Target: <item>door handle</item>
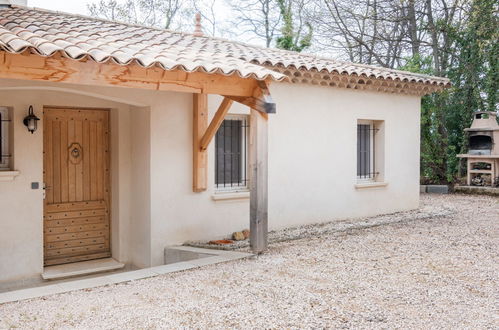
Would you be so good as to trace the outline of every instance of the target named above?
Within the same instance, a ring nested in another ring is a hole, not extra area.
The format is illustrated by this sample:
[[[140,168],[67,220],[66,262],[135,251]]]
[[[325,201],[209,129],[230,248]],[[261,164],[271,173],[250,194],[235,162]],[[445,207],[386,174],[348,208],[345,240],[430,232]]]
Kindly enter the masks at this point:
[[[49,190],[53,187],[49,186],[46,186],[45,182],[43,185],[43,198],[45,201],[46,195],[46,190]]]

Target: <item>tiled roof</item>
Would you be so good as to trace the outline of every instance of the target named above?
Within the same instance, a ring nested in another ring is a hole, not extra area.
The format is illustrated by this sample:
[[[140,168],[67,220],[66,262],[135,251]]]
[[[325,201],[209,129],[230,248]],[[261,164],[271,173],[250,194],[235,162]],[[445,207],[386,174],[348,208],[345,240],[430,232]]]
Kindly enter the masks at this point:
[[[0,9],[0,49],[13,53],[20,53],[28,49],[43,56],[50,56],[57,52],[73,59],[81,59],[87,57],[97,62],[105,62],[110,60],[122,65],[126,65],[135,62],[144,67],[159,66],[167,70],[180,69],[188,72],[199,71],[229,75],[236,74],[242,77],[251,77],[261,80],[271,78],[278,81],[286,79],[286,76],[271,69],[276,67],[344,74],[445,86],[449,85],[448,79],[364,65],[343,62],[300,53],[254,46],[212,37],[200,36],[103,20],[82,16],[16,6]]]

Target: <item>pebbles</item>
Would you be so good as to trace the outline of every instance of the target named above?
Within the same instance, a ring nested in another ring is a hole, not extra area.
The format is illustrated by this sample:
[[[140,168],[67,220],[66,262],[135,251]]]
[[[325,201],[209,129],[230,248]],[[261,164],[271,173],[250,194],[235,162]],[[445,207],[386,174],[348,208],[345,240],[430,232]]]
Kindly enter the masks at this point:
[[[499,256],[499,198],[455,195],[422,195],[423,209],[435,209],[437,215],[405,221],[385,221],[387,216],[368,219],[374,226],[358,226],[309,236],[305,239],[274,243],[267,254],[250,259],[84,291],[78,291],[15,303],[0,305],[0,328],[75,328],[98,329],[125,328],[405,328],[497,328]],[[443,209],[448,213],[438,215]]]
[[[425,204],[416,210],[401,212],[373,217],[352,219],[339,221],[334,221],[288,228],[268,232],[268,240],[270,244],[320,236],[328,235],[339,232],[355,229],[361,229],[383,225],[398,223],[407,223],[412,221],[449,216],[455,212],[450,206],[435,204]],[[237,239],[242,238],[241,233],[245,238],[249,238],[249,230],[243,230],[245,231],[232,233],[232,241],[226,240],[226,244],[222,246],[217,246],[218,249],[229,250],[237,250],[241,249],[248,250],[250,245],[249,240]],[[189,246],[207,248],[213,248],[213,241],[208,242],[204,241],[192,241],[185,244]]]

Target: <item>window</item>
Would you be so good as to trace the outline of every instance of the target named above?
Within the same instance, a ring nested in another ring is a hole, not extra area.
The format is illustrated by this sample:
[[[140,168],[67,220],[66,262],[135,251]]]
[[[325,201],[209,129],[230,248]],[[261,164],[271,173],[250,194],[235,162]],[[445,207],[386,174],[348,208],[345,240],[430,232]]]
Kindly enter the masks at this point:
[[[376,152],[376,143],[375,135],[378,130],[375,126],[373,121],[359,120],[357,124],[357,178],[360,180],[374,181],[378,173],[375,166],[376,164],[375,160]]]
[[[9,170],[11,165],[10,134],[11,134],[10,130],[11,122],[9,115],[9,109],[5,107],[0,107],[0,170]]]
[[[215,150],[216,154],[215,161],[215,183],[217,191],[227,191],[248,190],[248,185],[247,169],[248,167],[248,145],[247,145],[249,129],[247,116],[231,116],[225,119],[217,132],[215,140]]]

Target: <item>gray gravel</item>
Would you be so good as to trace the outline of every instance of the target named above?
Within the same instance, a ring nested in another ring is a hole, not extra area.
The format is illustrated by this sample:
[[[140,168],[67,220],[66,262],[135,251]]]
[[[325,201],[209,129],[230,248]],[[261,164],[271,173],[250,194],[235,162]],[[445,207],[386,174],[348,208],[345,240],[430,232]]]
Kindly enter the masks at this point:
[[[354,229],[363,229],[383,225],[399,223],[407,223],[413,221],[452,215],[456,212],[450,205],[443,205],[435,203],[427,203],[421,205],[419,209],[410,211],[400,212],[372,217],[349,219],[338,221],[333,221],[287,228],[279,230],[270,231],[268,234],[268,242],[270,244],[307,238],[324,236]],[[239,241],[234,241],[230,244],[211,244],[207,241],[194,241],[186,242],[184,245],[196,247],[227,250],[239,250],[250,251],[249,246],[249,239]],[[228,236],[224,239],[232,240],[231,236]]]
[[[448,214],[406,222],[394,222],[369,227],[322,234],[315,237],[273,244],[268,254],[254,258],[122,284],[74,292],[14,303],[0,305],[0,328],[78,328],[95,329],[128,328],[132,329],[155,328],[432,328],[463,328],[476,329],[499,328],[499,198],[456,195],[422,195],[423,207],[453,210]]]

